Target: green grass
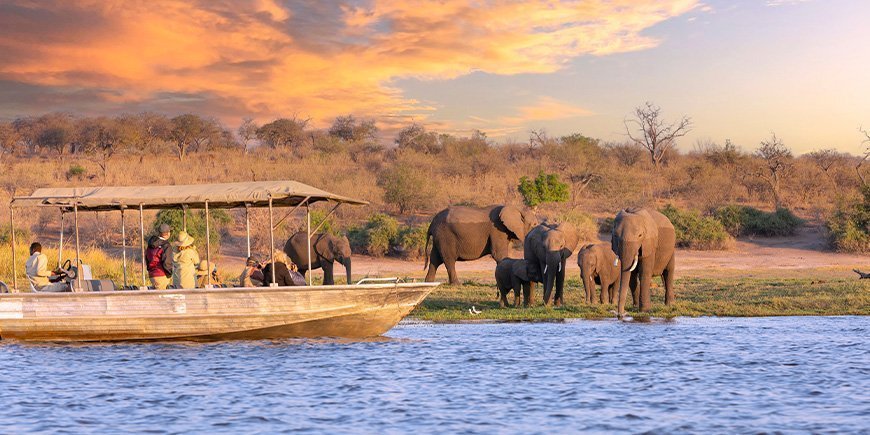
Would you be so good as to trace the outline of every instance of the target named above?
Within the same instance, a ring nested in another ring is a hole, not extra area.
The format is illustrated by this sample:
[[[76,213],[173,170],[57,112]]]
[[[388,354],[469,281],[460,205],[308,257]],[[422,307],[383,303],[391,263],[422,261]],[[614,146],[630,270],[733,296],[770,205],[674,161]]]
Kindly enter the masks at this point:
[[[663,304],[663,287],[652,288],[653,307],[647,314],[632,313],[633,306],[629,303],[626,309],[637,321],[649,316],[667,318],[679,316],[724,316],[741,317],[807,315],[870,315],[870,283],[852,278],[837,278],[825,280],[805,278],[727,278],[685,278],[676,281],[677,301],[672,307]],[[566,306],[559,308],[544,308],[541,304],[542,297],[540,285],[537,290],[535,308],[499,308],[495,286],[484,282],[468,281],[460,286],[440,286],[411,314],[416,318],[433,321],[494,320],[519,321],[542,321],[575,318],[599,319],[615,317],[616,304],[585,304],[581,302],[582,286],[577,280],[568,280],[566,284]],[[473,306],[482,313],[475,316],[468,311]]]

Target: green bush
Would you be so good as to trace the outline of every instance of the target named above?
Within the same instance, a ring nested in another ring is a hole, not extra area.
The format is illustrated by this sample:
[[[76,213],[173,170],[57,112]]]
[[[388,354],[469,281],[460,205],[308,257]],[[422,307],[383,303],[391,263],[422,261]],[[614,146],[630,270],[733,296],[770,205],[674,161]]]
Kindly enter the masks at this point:
[[[863,199],[855,201],[840,201],[827,223],[831,236],[831,241],[836,250],[860,253],[870,253],[870,186],[864,186],[862,190]]]
[[[399,225],[397,220],[387,215],[380,213],[374,213],[363,226],[352,228],[348,230],[348,237],[354,252],[365,253],[377,257],[382,257],[389,253],[390,248],[397,237],[399,232]]]
[[[378,185],[384,189],[384,201],[389,204],[396,206],[401,214],[424,208],[428,205],[430,187],[426,175],[422,173],[418,170],[404,165],[400,165],[384,170],[380,175],[378,179]]]
[[[788,209],[780,208],[773,212],[765,212],[749,206],[729,205],[714,210],[714,217],[723,224],[728,233],[735,237],[744,235],[767,236],[781,236],[794,235],[799,227],[805,222],[796,216]]]
[[[732,240],[722,223],[712,217],[702,216],[699,212],[691,210],[681,210],[670,204],[659,210],[670,219],[675,229],[677,246],[703,250],[713,250],[726,249]]]
[[[425,247],[429,224],[423,224],[414,226],[404,226],[399,231],[397,237],[395,250],[403,257],[409,259],[416,259],[425,256]]]
[[[316,231],[319,233],[325,233],[340,236],[341,232],[334,222],[332,217],[327,218],[327,212],[322,210],[311,210],[310,214],[312,231],[316,228],[323,222],[323,225]],[[302,232],[307,230],[303,227]]]
[[[205,236],[206,230],[204,210],[187,211],[187,230],[188,234],[195,238],[195,245],[203,258],[205,258],[204,252],[206,247]],[[226,211],[221,209],[209,210],[210,220],[210,239],[213,253],[218,252],[221,242],[221,233],[233,220]],[[182,210],[172,209],[166,209],[159,211],[154,221],[151,234],[157,234],[160,224],[168,224],[172,229],[172,237],[171,241],[175,241],[178,234],[184,227]],[[149,236],[150,235],[146,234],[146,243]]]
[[[87,172],[85,168],[78,164],[72,164],[68,169],[65,175],[68,181],[74,178],[81,179]]]
[[[540,204],[546,202],[566,202],[570,197],[568,185],[560,181],[556,174],[545,174],[542,170],[534,180],[532,180],[525,176],[522,177],[518,186],[518,191],[523,197],[525,204],[531,207],[535,207]]]

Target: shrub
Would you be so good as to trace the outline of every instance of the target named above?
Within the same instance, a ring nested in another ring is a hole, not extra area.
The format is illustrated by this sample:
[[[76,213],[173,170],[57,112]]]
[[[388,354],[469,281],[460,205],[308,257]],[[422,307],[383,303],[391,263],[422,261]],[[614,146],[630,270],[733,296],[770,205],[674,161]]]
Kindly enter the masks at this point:
[[[76,178],[80,180],[87,172],[85,168],[78,164],[72,164],[68,169],[65,175],[67,180],[72,180],[70,179]]]
[[[525,176],[522,177],[518,186],[518,191],[523,197],[525,204],[531,207],[535,207],[540,204],[546,202],[564,202],[568,200],[570,196],[568,184],[559,181],[557,174],[545,174],[542,170],[534,180],[532,180]]]
[[[417,259],[425,256],[425,247],[429,224],[422,224],[420,225],[404,226],[399,230],[394,250],[401,256],[407,259]]]
[[[187,230],[188,234],[195,238],[195,245],[205,259],[204,251],[206,246],[205,237],[206,230],[204,209],[195,211],[188,211],[187,216]],[[221,237],[221,233],[233,220],[226,211],[221,209],[209,210],[210,220],[210,239],[213,253],[220,249]],[[153,234],[157,234],[160,224],[168,224],[172,228],[173,234],[173,239],[184,227],[182,210],[172,209],[167,209],[159,211],[153,223]]]
[[[381,257],[387,254],[393,241],[397,238],[399,230],[399,225],[397,220],[387,215],[380,213],[374,213],[362,227],[355,227],[348,230],[348,235],[352,248],[356,252],[365,253],[377,257]]]
[[[580,242],[598,241],[598,224],[592,216],[584,213],[571,210],[560,215],[555,219],[560,222],[569,222],[576,227]]]
[[[340,231],[335,225],[332,217],[327,218],[327,213],[322,210],[311,210],[310,214],[312,231],[316,228],[323,222],[323,225],[316,232],[330,234],[338,236],[342,234]],[[307,231],[303,225],[302,231]]]
[[[771,213],[762,211],[752,207],[735,205],[729,205],[716,209],[713,216],[724,226],[728,233],[735,237],[745,235],[768,236],[785,236],[795,234],[798,228],[805,222],[796,216],[789,209],[781,208]]]
[[[396,206],[401,214],[417,209],[423,208],[427,205],[429,198],[426,176],[419,171],[407,166],[401,165],[397,165],[382,172],[378,180],[378,184],[384,189],[384,198],[385,202]]]
[[[863,186],[862,191],[863,199],[853,202],[841,201],[827,223],[831,236],[831,241],[835,249],[848,252],[870,253],[870,186]]]
[[[677,246],[703,250],[713,250],[726,249],[732,240],[721,222],[711,217],[703,216],[698,211],[686,210],[681,210],[670,204],[659,210],[670,219],[675,229]]]

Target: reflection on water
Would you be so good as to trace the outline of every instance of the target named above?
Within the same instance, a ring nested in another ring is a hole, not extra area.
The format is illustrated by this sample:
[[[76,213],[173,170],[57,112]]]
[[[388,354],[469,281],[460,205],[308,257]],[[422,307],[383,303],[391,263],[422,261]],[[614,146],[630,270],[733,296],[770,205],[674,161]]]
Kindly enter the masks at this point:
[[[568,323],[443,325],[412,323],[400,325],[384,338],[370,341],[300,340],[246,342],[89,345],[33,345],[7,342],[0,345],[0,393],[3,433],[51,430],[98,431],[235,432],[300,430],[322,432],[530,432],[621,431],[696,432],[819,431],[858,432],[870,429],[870,317],[790,317],[746,319],[689,319],[641,324],[610,321],[573,321]]]

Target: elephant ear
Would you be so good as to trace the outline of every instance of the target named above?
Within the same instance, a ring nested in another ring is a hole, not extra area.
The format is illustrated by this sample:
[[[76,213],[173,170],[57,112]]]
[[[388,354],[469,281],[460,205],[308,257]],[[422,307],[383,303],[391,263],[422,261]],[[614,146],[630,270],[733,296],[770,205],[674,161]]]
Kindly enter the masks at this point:
[[[654,253],[657,248],[658,232],[657,226],[656,226],[654,221],[650,218],[647,223],[644,237],[641,243],[641,248],[643,252],[644,257],[648,256]]]
[[[321,234],[315,242],[314,245],[316,248],[316,255],[323,259],[327,261],[334,261],[335,256],[334,253],[338,247],[336,243],[335,238],[330,236],[326,234]]]
[[[499,213],[499,219],[501,223],[509,232],[510,238],[521,240],[525,237],[524,228],[524,220],[521,211],[514,207],[510,206],[504,206]]]
[[[513,266],[512,269],[513,274],[520,279],[527,282],[531,281],[529,278],[528,269],[527,265],[525,261],[516,261]]]

